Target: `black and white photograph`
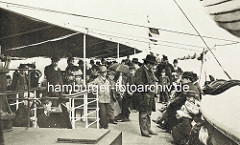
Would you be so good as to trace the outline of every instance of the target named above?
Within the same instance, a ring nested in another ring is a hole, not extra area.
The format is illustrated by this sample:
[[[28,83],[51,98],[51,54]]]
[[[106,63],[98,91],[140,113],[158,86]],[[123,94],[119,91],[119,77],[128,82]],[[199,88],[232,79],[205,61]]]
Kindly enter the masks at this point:
[[[0,145],[134,145],[240,145],[240,90],[240,29],[240,0],[0,0]]]

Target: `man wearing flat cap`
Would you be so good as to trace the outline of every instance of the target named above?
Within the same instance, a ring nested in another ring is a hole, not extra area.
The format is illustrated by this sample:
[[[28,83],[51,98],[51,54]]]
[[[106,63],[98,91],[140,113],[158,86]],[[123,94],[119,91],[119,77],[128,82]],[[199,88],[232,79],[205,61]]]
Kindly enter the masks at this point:
[[[57,57],[52,57],[51,60],[52,60],[51,65],[45,67],[44,72],[44,74],[48,83],[49,84],[54,86],[58,85],[62,86],[63,84],[63,80],[60,68],[58,66],[58,61],[61,60]],[[48,95],[48,96],[53,97],[60,97],[62,96],[62,92],[56,92],[53,90],[49,90]],[[58,103],[54,102],[53,101],[53,105],[54,107],[58,106]]]
[[[149,135],[156,135],[156,134],[151,128],[151,116],[152,110],[153,112],[155,108],[154,97],[155,94],[148,89],[146,91],[144,88],[144,91],[139,91],[135,92],[135,97],[138,97],[139,101],[139,107],[138,105],[139,113],[139,122],[141,133],[141,135],[147,137],[152,137]],[[134,82],[137,87],[156,84],[154,83],[156,82],[155,77],[153,71],[153,66],[157,64],[156,57],[152,55],[147,55],[146,59],[142,59],[144,60],[144,63],[141,68],[137,69],[135,76]]]

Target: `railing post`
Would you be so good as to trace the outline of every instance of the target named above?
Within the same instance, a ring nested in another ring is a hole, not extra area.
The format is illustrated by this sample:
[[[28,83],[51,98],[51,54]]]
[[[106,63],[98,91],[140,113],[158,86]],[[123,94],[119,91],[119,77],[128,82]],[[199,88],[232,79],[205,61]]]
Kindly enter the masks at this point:
[[[34,93],[35,97],[34,98],[34,120],[35,118],[34,123],[34,128],[37,128],[37,119],[36,121],[37,115],[37,107],[36,103],[38,102],[36,102],[37,96],[36,98],[37,94],[37,92],[35,89]]]
[[[76,117],[75,116],[75,99],[73,97],[72,102],[72,128],[75,129],[76,128],[75,121]]]
[[[84,65],[84,69],[83,67],[84,71],[83,73],[84,79],[84,87],[86,87],[86,34],[84,34],[83,39],[83,53]],[[85,127],[88,128],[88,114],[87,116],[88,112],[88,101],[87,94],[84,94],[84,115]]]
[[[85,127],[88,128],[88,105],[87,94],[84,94],[84,115],[85,123]]]
[[[16,96],[16,111],[19,107],[19,93],[17,93]]]
[[[72,114],[72,105],[71,98],[69,98],[69,117],[72,125],[73,127],[73,124],[72,119],[73,121]]]
[[[97,123],[97,129],[99,129],[99,105],[98,100],[99,102],[98,93],[96,93],[96,102],[97,106],[96,109]]]

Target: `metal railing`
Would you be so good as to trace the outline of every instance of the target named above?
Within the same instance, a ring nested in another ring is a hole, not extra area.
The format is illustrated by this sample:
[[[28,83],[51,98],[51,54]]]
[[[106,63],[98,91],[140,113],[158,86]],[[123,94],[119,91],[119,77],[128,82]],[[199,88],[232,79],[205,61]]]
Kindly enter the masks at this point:
[[[33,88],[29,91],[34,93],[34,97],[30,98],[19,98],[19,94],[22,93],[26,93],[28,92],[23,90],[19,91],[8,91],[4,94],[2,93],[1,95],[8,95],[6,96],[12,95],[16,95],[16,98],[6,98],[9,100],[16,100],[16,102],[14,103],[8,104],[11,106],[16,106],[16,110],[15,110],[16,112],[19,108],[19,105],[25,102],[22,101],[26,100],[29,101],[33,101],[33,105],[34,105],[32,109],[29,110],[34,112],[32,117],[37,118],[37,108],[38,110],[37,103],[35,102],[40,102],[41,104],[40,98],[35,97],[37,96],[37,91],[45,90],[45,88],[43,87],[39,87],[37,88]],[[37,128],[37,120],[34,120],[33,123],[33,127],[36,128]]]
[[[85,121],[85,128],[89,127],[95,123],[97,124],[97,129],[99,129],[99,110],[98,99],[98,95],[96,92],[95,97],[96,98],[88,98],[88,94],[90,93],[94,94],[90,91],[88,92],[86,91],[84,92],[78,92],[70,94],[63,94],[64,98],[68,100],[70,105],[69,108],[69,117],[72,124],[72,128],[75,129],[76,127],[76,121],[83,120]],[[28,104],[28,117],[29,119],[30,117],[30,111],[34,110],[33,111],[33,117],[37,119],[37,109],[39,109],[37,106],[36,102],[38,101],[40,102],[41,97],[37,99],[37,91],[47,89],[43,87],[31,88],[30,85],[30,75],[28,75],[28,88],[25,90],[14,90],[8,91],[5,93],[0,93],[0,97],[2,95],[8,95],[6,96],[12,95],[16,95],[16,98],[10,98],[10,100],[16,100],[16,102],[8,105],[12,106],[16,105],[16,110],[19,109],[19,104],[23,103],[23,100],[32,101],[33,101],[33,109],[30,110],[30,106]],[[10,71],[21,70],[25,72],[26,71],[30,74],[29,72],[34,71],[40,71],[36,69],[7,69]],[[84,115],[83,116],[77,117],[76,110],[79,110],[83,108]],[[19,93],[27,93],[27,98],[19,98]],[[75,101],[78,100],[83,100],[83,104],[76,106]],[[60,98],[58,97],[43,97],[50,100],[57,100]],[[89,108],[88,105],[95,102],[96,103],[96,107],[95,108]],[[34,124],[33,128],[37,128],[37,120],[34,120],[33,124]],[[97,119],[92,122],[90,124],[88,120],[89,119],[92,118]],[[96,117],[89,117],[92,113],[96,113]],[[27,126],[28,127],[30,127],[30,120],[28,119]],[[30,93],[32,93],[33,91],[34,97],[30,97]],[[95,110],[90,112],[90,109],[93,110],[91,109]]]
[[[95,94],[96,98],[88,98],[88,94],[92,92],[90,92],[84,91],[86,92],[81,92],[65,95],[69,98],[70,110],[69,116],[72,124],[72,128],[75,129],[76,127],[76,121],[80,121],[81,119],[85,121],[85,128],[87,128],[96,123],[97,125],[97,129],[99,129],[99,113],[98,98],[98,94]],[[83,107],[83,116],[77,117],[77,110],[82,110]],[[95,102],[96,104],[96,108],[89,108],[88,105],[93,103]],[[75,103],[76,100],[83,100],[83,104],[77,105]],[[94,114],[92,113],[96,113],[96,117],[89,117],[89,115]],[[94,118],[95,120],[89,124],[89,121],[87,120]],[[95,111],[90,111],[93,109]],[[92,101],[89,101],[90,100]]]
[[[85,128],[87,128],[96,123],[97,125],[97,129],[99,129],[99,113],[98,98],[98,94],[94,95],[97,97],[93,98],[89,98],[87,97],[90,92],[76,92],[78,93],[68,94],[63,94],[64,98],[69,100],[69,117],[72,124],[72,128],[75,129],[76,127],[76,121],[80,121],[82,118],[85,122]],[[37,94],[37,90],[42,90],[45,88],[36,88],[29,91],[32,92],[33,90],[34,97],[30,98],[31,99],[25,98],[19,98],[19,93],[23,93],[27,91],[9,91],[5,94],[8,95],[12,95],[16,94],[16,98],[11,98],[11,100],[16,100],[16,102],[15,103],[11,103],[10,106],[16,106],[16,111],[19,107],[19,104],[21,104],[24,102],[20,100],[23,100],[34,101],[33,104],[34,105],[33,109],[30,110],[33,111],[33,117],[36,118],[37,118],[37,109],[39,109],[37,106],[36,101],[40,101],[41,98],[36,98]],[[83,108],[84,115],[80,117],[77,117],[77,115],[76,110],[81,109]],[[53,100],[57,100],[60,98],[58,97],[44,97],[46,99]],[[83,100],[84,103],[80,105],[77,105],[75,104],[76,100]],[[96,108],[89,108],[88,105],[95,102],[96,104]],[[34,124],[33,128],[37,128],[37,120],[34,120],[33,124]],[[94,114],[92,113],[96,113],[96,117],[89,117],[89,115]],[[95,120],[89,124],[89,121],[87,120],[94,118]],[[93,110],[95,111],[90,111]]]

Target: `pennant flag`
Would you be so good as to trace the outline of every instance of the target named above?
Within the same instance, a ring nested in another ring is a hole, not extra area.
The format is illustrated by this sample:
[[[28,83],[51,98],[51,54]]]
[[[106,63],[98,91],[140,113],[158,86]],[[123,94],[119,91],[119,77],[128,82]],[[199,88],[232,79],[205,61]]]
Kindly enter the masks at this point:
[[[156,38],[157,39],[159,35],[160,34],[158,29],[153,28],[149,28],[149,39],[153,42],[157,42]]]
[[[154,42],[158,42],[156,39],[158,38],[160,34],[158,29],[150,27],[149,28],[149,37],[150,41]],[[150,21],[148,20],[149,25],[150,23]]]

